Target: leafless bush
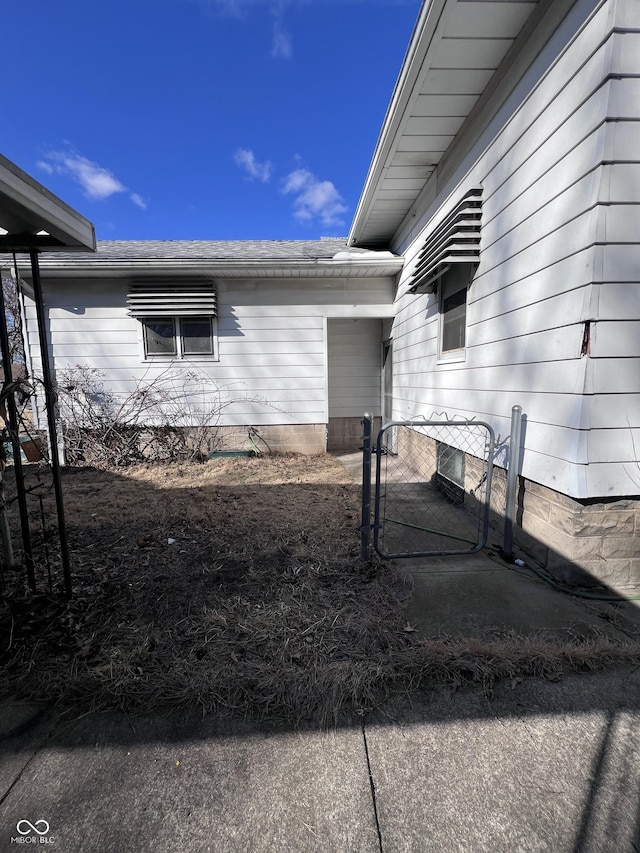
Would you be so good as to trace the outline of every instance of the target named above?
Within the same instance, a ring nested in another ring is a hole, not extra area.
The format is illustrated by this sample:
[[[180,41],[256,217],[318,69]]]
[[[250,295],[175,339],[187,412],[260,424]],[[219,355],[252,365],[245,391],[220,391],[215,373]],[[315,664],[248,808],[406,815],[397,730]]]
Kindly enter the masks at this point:
[[[220,423],[224,410],[237,402],[251,402],[274,408],[266,399],[237,394],[231,386],[220,387],[198,369],[183,371],[171,367],[156,375],[136,380],[132,390],[120,394],[106,386],[103,373],[99,369],[79,365],[59,373],[56,390],[66,458],[70,465],[91,465],[108,468],[119,467],[142,462],[203,460],[210,451],[218,449],[221,443]]]

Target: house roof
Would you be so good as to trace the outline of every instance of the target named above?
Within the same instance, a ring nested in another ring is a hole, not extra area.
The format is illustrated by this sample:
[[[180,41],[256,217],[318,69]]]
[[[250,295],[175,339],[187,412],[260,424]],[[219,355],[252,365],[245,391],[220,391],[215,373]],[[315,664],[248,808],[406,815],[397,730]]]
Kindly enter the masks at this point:
[[[95,246],[95,232],[91,223],[7,159],[0,155],[0,252],[36,249],[40,252],[53,250],[82,251],[93,250]]]
[[[275,240],[255,240],[219,241],[187,240],[98,241],[96,254],[74,255],[74,263],[90,260],[106,262],[141,258],[171,260],[175,259],[242,260],[311,259],[330,258],[339,251],[347,249],[346,238],[325,238],[311,241]],[[54,262],[65,259],[63,254],[51,255],[49,259]],[[357,254],[363,254],[365,250],[357,249]]]
[[[503,80],[511,60],[519,58],[519,49],[538,19],[554,4],[565,12],[572,3],[559,0],[425,0],[391,99],[348,239],[349,245],[388,248],[394,235],[410,213],[431,175],[442,162],[467,121],[479,118],[489,121],[485,102],[499,79]]]
[[[149,273],[155,276],[189,272],[206,272],[223,277],[280,277],[284,276],[309,277],[320,275],[353,276],[397,275],[403,264],[403,259],[387,251],[377,252],[348,246],[345,238],[324,238],[312,241],[98,241],[96,253],[75,253],[71,259],[63,253],[51,253],[41,259],[40,266],[47,278],[58,275],[112,275],[131,276]]]

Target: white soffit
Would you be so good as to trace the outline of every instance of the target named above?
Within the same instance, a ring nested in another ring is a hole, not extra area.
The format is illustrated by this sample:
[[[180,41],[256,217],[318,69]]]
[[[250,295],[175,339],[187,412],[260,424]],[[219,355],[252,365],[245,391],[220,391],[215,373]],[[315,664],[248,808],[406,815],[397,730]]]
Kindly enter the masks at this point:
[[[349,236],[349,244],[372,248],[386,247],[477,102],[518,35],[538,4],[538,0],[425,0],[391,100]]]
[[[6,158],[0,155],[0,252],[26,250],[34,248],[40,251],[56,250],[95,251],[96,245],[94,228],[91,223]]]

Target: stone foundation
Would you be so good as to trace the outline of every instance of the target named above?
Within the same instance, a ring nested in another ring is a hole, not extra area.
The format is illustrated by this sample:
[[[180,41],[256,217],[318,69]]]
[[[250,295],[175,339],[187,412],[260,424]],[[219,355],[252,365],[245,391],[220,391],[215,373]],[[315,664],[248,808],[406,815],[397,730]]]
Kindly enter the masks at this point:
[[[602,501],[579,501],[522,477],[518,477],[514,524],[514,543],[557,579],[565,583],[598,586],[606,585],[620,592],[640,587],[640,500],[631,498]],[[437,461],[436,442],[416,431],[403,430],[398,449],[400,453],[414,459],[414,469],[426,478],[434,475]],[[491,496],[491,518],[495,534],[489,538],[491,543],[502,548],[506,499],[506,469],[494,466]],[[471,501],[483,478],[484,464],[474,456],[464,453],[464,480],[465,502]]]
[[[523,478],[519,478],[514,539],[552,574],[565,582],[603,584],[622,590],[640,585],[640,501],[632,499],[610,500],[606,502],[578,501]]]
[[[327,450],[331,452],[352,452],[362,448],[363,433],[362,416],[354,417],[330,417],[328,427]],[[373,434],[375,437],[381,426],[381,418],[374,418]]]
[[[242,426],[229,426],[216,428],[216,449],[233,450],[251,450],[256,449],[263,453],[272,452],[290,452],[308,454],[324,453],[326,449],[326,439],[327,429],[325,424],[298,424],[294,425],[268,425],[252,427]]]
[[[604,502],[590,501],[579,501],[522,477],[518,477],[513,535],[514,544],[520,548],[553,576],[564,583],[591,586],[608,586],[620,592],[640,587],[640,500],[628,499],[615,499]],[[506,499],[506,469],[494,466],[491,502],[492,523],[496,532],[495,543],[502,545]]]

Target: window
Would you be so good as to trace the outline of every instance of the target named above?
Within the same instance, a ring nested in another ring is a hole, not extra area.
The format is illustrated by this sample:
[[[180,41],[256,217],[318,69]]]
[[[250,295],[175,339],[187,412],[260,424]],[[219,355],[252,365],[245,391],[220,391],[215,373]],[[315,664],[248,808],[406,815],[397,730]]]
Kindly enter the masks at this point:
[[[464,503],[465,461],[464,451],[441,442],[437,442],[437,465],[435,479],[435,485],[448,501],[458,507]]]
[[[179,280],[144,280],[131,282],[127,298],[128,315],[141,322],[144,358],[153,360],[174,359],[217,359],[217,304],[215,282],[204,279],[183,279]]]
[[[424,244],[418,254],[407,292],[438,294],[437,301],[440,317],[438,356],[441,361],[463,360],[466,340],[467,289],[480,262],[481,223],[482,217],[482,188],[476,187],[468,190],[443,218],[434,218],[435,224],[429,228]]]
[[[474,265],[470,264],[453,264],[442,276],[439,283],[441,324],[440,333],[440,355],[446,357],[463,355],[466,341],[467,290],[473,274]]]
[[[175,331],[175,321],[172,319],[150,319],[142,321],[144,332],[145,356],[175,356],[177,353]]]
[[[174,358],[217,358],[216,333],[214,318],[209,316],[195,317],[155,317],[141,318],[145,357],[153,359]]]

